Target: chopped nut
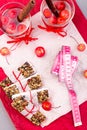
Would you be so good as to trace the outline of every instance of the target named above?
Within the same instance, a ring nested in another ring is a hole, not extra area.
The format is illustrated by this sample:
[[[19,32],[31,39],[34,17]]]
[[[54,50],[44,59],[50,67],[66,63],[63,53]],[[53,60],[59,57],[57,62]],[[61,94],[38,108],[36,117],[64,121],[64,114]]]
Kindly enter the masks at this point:
[[[28,102],[23,96],[19,96],[19,97],[14,98],[12,103],[11,104],[14,108],[20,112],[24,110],[27,105],[28,107]]]
[[[16,85],[13,86],[4,88],[5,91],[8,97],[11,98],[12,96],[12,95],[20,93],[19,92],[19,91],[17,87],[16,86]]]
[[[27,80],[27,84],[28,84],[31,90],[39,88],[42,86],[42,82],[40,76],[41,75],[36,75],[38,76],[35,76]]]
[[[39,111],[38,111],[34,114],[33,115],[30,120],[32,123],[38,126],[42,123],[40,122],[42,122],[47,118]]]
[[[34,73],[34,71],[31,65],[27,62],[25,62],[22,66],[18,68],[18,72],[19,70],[21,74],[26,78],[28,78],[30,76]]]
[[[42,90],[44,91],[37,92],[38,102],[41,103],[48,100],[49,97],[48,90]]]
[[[0,82],[0,86],[4,88],[12,84],[12,81],[8,78],[10,77],[6,77],[3,81]]]

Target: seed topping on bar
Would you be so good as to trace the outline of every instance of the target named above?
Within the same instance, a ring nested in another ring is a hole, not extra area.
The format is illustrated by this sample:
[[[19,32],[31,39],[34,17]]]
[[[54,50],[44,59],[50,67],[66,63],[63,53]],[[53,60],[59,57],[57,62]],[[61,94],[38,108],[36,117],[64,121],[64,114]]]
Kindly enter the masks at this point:
[[[35,76],[27,80],[27,84],[28,84],[31,90],[40,88],[42,85],[42,83],[40,75],[36,75],[38,76]]]

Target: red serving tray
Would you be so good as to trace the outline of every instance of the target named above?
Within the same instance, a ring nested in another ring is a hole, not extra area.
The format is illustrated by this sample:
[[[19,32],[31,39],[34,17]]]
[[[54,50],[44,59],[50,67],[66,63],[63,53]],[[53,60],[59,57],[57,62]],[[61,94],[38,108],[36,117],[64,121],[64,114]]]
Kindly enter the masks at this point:
[[[2,88],[0,86],[0,97],[4,106],[13,122],[16,128],[16,130],[55,130],[53,129],[58,130],[87,130],[87,101],[85,102],[81,105],[80,106],[82,121],[83,125],[75,128],[73,124],[73,121],[72,112],[70,112],[63,116],[59,118],[49,125],[43,128],[34,125],[27,119],[23,116],[11,106],[11,101],[6,95]],[[87,32],[86,34],[87,28],[87,21],[80,10],[76,3],[75,2],[76,10],[75,16],[73,20],[73,21],[75,24],[80,33],[86,42],[87,42]],[[39,11],[41,0],[37,0],[36,7],[38,8],[34,8],[31,13],[32,15]],[[0,81],[2,81],[6,76],[6,74],[4,72],[2,68],[0,68]],[[8,1],[3,0],[1,3],[0,2],[1,6],[3,3],[2,2],[5,2],[5,3]],[[25,0],[21,0],[21,2],[25,3]],[[14,0],[16,1],[18,0]],[[1,33],[2,35],[2,32]]]

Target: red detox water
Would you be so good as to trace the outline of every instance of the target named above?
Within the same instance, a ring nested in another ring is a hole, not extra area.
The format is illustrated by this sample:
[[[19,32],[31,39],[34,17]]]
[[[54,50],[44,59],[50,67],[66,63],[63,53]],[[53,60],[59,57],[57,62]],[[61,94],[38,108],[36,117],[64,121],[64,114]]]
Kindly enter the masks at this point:
[[[74,4],[71,2],[67,0],[52,0],[53,4],[57,11],[59,15],[60,16],[56,17],[54,15],[49,8],[44,0],[43,1],[41,6],[42,18],[47,24],[51,26],[58,27],[66,26],[72,18],[74,14],[75,10],[74,8]]]
[[[4,8],[4,9],[1,16],[2,29],[8,36],[12,38],[21,37],[25,35],[26,35],[27,32],[29,32],[31,25],[30,19],[30,15],[29,15],[21,22],[18,21],[18,16],[20,12],[21,12],[23,7],[19,6],[18,7],[18,2],[16,6],[16,2],[14,7],[13,5],[15,4],[13,3],[11,3],[9,4],[14,4],[11,6],[9,6],[5,5],[9,8]]]

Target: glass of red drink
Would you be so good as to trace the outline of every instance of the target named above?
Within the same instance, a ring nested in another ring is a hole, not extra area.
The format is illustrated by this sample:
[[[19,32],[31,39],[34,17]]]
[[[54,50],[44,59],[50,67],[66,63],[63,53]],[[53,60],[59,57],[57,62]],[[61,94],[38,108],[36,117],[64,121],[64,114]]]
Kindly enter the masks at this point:
[[[14,39],[17,38],[23,37],[28,34],[31,28],[31,18],[30,14],[26,15],[28,16],[24,18],[22,22],[21,23],[18,19],[18,16],[20,12],[24,7],[24,5],[20,3],[14,2],[10,2],[4,5],[0,8],[0,18],[1,28],[3,31],[5,33],[10,37]]]
[[[46,2],[46,0],[43,0],[41,4],[41,7],[40,7],[42,18],[45,23],[50,26],[57,27],[64,27],[71,21],[74,16],[75,12],[75,6],[73,0],[52,0],[53,5],[55,8],[58,14],[57,18],[53,13],[52,11],[48,6]]]

